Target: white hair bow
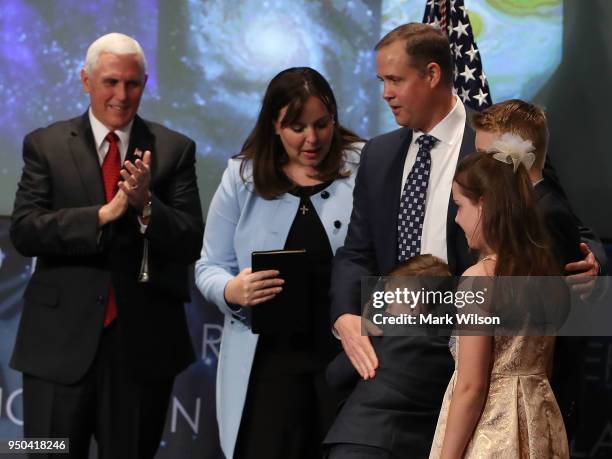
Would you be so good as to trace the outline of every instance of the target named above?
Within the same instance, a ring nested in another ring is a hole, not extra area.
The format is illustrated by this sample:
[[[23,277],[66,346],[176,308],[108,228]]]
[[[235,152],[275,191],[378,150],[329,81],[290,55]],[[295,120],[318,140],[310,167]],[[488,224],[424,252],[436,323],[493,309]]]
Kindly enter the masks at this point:
[[[504,133],[501,137],[493,141],[488,151],[492,154],[493,158],[499,161],[509,164],[513,164],[513,170],[515,173],[522,162],[528,172],[535,160],[534,147],[532,141],[523,139],[520,135],[512,133]]]

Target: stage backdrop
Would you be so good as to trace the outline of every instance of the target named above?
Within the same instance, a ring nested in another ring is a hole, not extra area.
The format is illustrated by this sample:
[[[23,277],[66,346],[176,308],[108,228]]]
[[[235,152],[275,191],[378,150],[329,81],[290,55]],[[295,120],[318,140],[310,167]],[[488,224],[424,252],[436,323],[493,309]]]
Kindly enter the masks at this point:
[[[149,77],[141,112],[144,117],[161,122],[194,138],[198,145],[198,177],[205,213],[228,157],[237,152],[253,124],[265,85],[274,74],[288,66],[307,65],[318,69],[331,81],[340,105],[340,121],[367,138],[396,127],[380,96],[382,91],[375,77],[373,46],[381,35],[403,22],[422,20],[425,0],[270,1],[240,0],[195,1],[129,0],[83,2],[79,0],[2,0],[0,7],[0,96],[5,103],[0,115],[0,215],[9,215],[21,167],[21,142],[25,133],[59,119],[73,117],[87,110],[88,99],[81,89],[78,75],[88,44],[104,32],[119,31],[132,35],[142,43],[148,60]],[[608,107],[612,105],[612,93],[609,89],[612,59],[612,4],[604,0],[581,2],[577,0],[465,0],[495,101],[518,97],[536,101],[547,108],[551,126],[551,156],[573,204],[581,218],[602,236],[612,237],[612,186]],[[219,458],[214,410],[214,379],[221,332],[219,313],[194,290],[192,303],[187,305],[193,341],[200,359],[177,380],[159,458]],[[22,293],[32,268],[31,260],[20,257],[9,244],[7,219],[0,224],[0,439],[21,435],[20,376],[7,367],[20,313]],[[574,457],[612,457],[612,435],[610,391],[612,384],[612,344],[606,340],[593,340],[588,352],[589,373],[583,387],[584,401],[591,410],[574,446]]]
[[[157,0],[2,0],[0,7],[0,97],[4,103],[0,116],[0,215],[9,215],[21,167],[21,142],[25,133],[58,120],[75,116],[85,111],[89,102],[80,85],[79,74],[87,46],[101,34],[115,30],[135,36],[143,46],[149,65],[149,78],[140,114],[183,132],[198,141],[198,177],[205,212],[228,157],[238,152],[254,121],[265,86],[272,76],[288,66],[313,66],[330,79],[339,101],[340,121],[367,138],[396,127],[390,112],[381,99],[381,88],[375,77],[373,46],[382,35],[400,23],[422,20],[426,0],[355,0],[337,1],[313,0],[272,1],[252,0],[165,1]],[[605,0],[511,0],[465,0],[494,101],[515,97],[535,100],[548,108],[551,124],[551,156],[572,201],[583,219],[603,237],[612,237],[612,206],[602,206],[597,198],[612,197],[612,158],[608,133],[612,55],[612,4]]]

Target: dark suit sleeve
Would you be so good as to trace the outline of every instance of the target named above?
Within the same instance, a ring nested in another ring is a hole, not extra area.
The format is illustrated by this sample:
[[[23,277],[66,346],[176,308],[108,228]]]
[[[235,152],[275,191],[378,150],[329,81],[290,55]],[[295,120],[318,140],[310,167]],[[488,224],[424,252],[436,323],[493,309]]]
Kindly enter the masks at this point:
[[[25,137],[23,147],[24,166],[16,195],[10,230],[11,241],[19,252],[25,256],[76,256],[91,255],[99,252],[98,235],[98,211],[101,205],[55,209],[53,202],[53,186],[48,161],[36,140],[35,132]]]
[[[362,151],[359,170],[357,174],[353,198],[353,208],[344,246],[338,249],[333,261],[331,291],[331,319],[333,324],[339,316],[346,313],[361,315],[360,303],[361,280],[362,276],[373,276],[378,272],[370,219],[368,201],[371,197],[368,190],[368,153],[370,142],[368,142]]]
[[[551,235],[555,253],[562,266],[568,263],[581,260],[583,257],[579,249],[580,235],[578,228],[579,223],[571,212],[567,203],[564,199],[560,197],[555,201],[553,197],[549,195],[542,201],[543,217]]]
[[[581,241],[587,244],[595,256],[600,266],[600,274],[604,274],[604,269],[607,264],[607,257],[603,244],[597,235],[589,228],[583,224],[570,207],[568,202],[568,209],[578,226],[580,234]],[[561,185],[554,168],[547,154],[543,171],[543,176],[550,182],[553,187],[563,198],[567,200],[567,196]]]
[[[203,222],[195,169],[195,143],[189,140],[180,154],[179,159],[166,187],[163,198],[156,196],[153,190],[151,220],[146,232],[146,237],[150,240],[153,247],[169,259],[187,265],[196,261],[199,257],[203,236]]]

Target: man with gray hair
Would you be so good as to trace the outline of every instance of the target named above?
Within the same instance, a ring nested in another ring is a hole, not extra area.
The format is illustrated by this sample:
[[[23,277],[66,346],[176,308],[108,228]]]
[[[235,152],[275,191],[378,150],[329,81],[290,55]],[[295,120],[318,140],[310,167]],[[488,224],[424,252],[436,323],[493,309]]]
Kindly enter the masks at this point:
[[[23,147],[24,166],[15,201],[10,233],[13,244],[25,256],[37,257],[36,268],[24,294],[24,307],[11,364],[23,374],[24,437],[69,438],[70,457],[87,457],[92,434],[97,440],[99,458],[152,458],[159,446],[174,378],[195,359],[182,303],[189,300],[188,266],[199,257],[203,234],[203,224],[195,171],[195,143],[185,136],[136,116],[147,78],[146,61],[139,43],[123,34],[111,33],[98,38],[89,48],[80,79],[90,98],[90,107],[83,115],[33,131],[25,137]]]

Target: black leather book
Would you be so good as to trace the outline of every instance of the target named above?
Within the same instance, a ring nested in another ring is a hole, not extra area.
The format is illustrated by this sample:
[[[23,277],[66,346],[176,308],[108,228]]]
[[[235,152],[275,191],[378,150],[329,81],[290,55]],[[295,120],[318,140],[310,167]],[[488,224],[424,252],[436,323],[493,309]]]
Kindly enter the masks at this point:
[[[282,291],[273,298],[252,308],[252,319],[251,324],[253,333],[277,333],[284,334],[309,332],[312,320],[310,311],[308,290],[309,284],[309,268],[305,250],[276,250],[252,252],[252,271],[255,272],[274,269],[280,272],[279,277],[286,281],[282,286]]]

